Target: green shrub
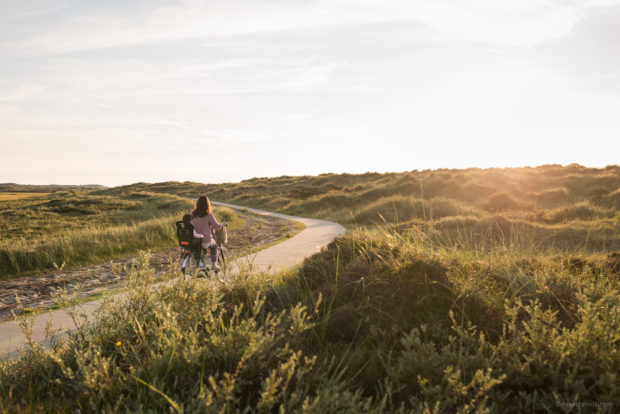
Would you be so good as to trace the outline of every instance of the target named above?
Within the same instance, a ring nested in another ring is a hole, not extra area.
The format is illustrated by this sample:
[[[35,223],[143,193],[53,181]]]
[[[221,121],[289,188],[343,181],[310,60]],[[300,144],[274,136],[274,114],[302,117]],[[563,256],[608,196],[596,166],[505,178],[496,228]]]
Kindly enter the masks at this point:
[[[239,223],[240,219],[236,213],[232,209],[225,207],[214,207],[214,212],[219,222],[225,221],[229,224],[234,224]]]

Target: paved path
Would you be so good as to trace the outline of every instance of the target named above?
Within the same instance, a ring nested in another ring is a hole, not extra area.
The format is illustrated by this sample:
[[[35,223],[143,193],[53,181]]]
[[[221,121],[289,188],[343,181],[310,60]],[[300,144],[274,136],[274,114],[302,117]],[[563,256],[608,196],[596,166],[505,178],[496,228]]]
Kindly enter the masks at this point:
[[[299,221],[305,225],[305,229],[292,238],[260,251],[252,256],[252,264],[254,268],[264,271],[275,272],[300,264],[305,258],[317,252],[336,237],[345,234],[345,228],[338,224],[328,221],[297,217],[247,208],[250,212]],[[45,328],[52,321],[54,329],[64,331],[76,328],[74,322],[70,315],[71,311],[92,318],[101,305],[102,300],[97,300],[79,305],[75,307],[48,312],[37,316],[34,321],[32,335],[32,340],[36,342],[46,340]],[[26,344],[26,338],[17,321],[8,321],[0,324],[0,356],[12,356]],[[216,202],[211,203],[236,209],[247,209],[242,206]]]

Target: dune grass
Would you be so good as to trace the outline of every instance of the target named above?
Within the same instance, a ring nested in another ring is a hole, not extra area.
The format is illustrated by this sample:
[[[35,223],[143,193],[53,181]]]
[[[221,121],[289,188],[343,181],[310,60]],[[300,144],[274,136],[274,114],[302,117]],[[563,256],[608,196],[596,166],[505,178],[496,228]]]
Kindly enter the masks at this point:
[[[39,241],[21,240],[0,244],[0,274],[6,277],[38,272],[45,270],[54,269],[54,264],[71,266],[95,263],[101,263],[114,258],[118,258],[143,249],[153,249],[167,247],[176,244],[176,235],[174,229],[174,222],[179,220],[179,214],[168,214],[162,217],[151,219],[135,223],[110,227],[96,226],[89,228],[66,232],[62,235],[47,238]]]
[[[463,229],[483,241],[487,239],[487,234],[500,230],[504,233],[523,233],[522,228],[527,227],[538,243],[572,249],[588,248],[592,253],[602,249],[620,251],[620,166],[614,165],[603,168],[588,168],[575,164],[566,167],[551,165],[529,168],[442,170],[410,171],[401,173],[331,174],[296,177],[255,178],[238,183],[210,184],[169,182],[152,184],[142,183],[97,191],[102,195],[112,195],[128,191],[147,191],[179,195],[206,194],[213,199],[295,215],[329,219],[340,223],[351,229],[361,226],[369,228],[380,226],[387,222],[400,229],[422,227],[425,232],[440,233],[449,238],[459,237]]]
[[[575,165],[566,167],[548,166],[533,169],[424,171],[395,174],[332,175],[248,180],[239,184],[210,186],[188,183],[141,184],[92,192],[97,197],[111,197],[133,191],[184,195],[189,190],[223,201],[324,218],[336,218],[349,227],[350,232],[304,262],[301,267],[272,276],[246,268],[228,285],[219,287],[188,279],[154,292],[148,289],[149,269],[144,265],[133,270],[129,300],[125,304],[109,303],[97,325],[84,325],[48,350],[32,343],[18,358],[0,363],[0,412],[64,412],[79,409],[83,412],[408,412],[433,413],[472,412],[616,412],[620,402],[620,254],[618,250],[618,167],[591,169]]]
[[[530,168],[443,170],[412,171],[400,173],[326,174],[317,176],[254,178],[237,183],[205,184],[186,182],[142,183],[102,190],[98,194],[114,194],[126,191],[147,191],[183,195],[203,193],[216,200],[232,202],[250,206],[306,215],[337,218],[354,226],[372,224],[369,222],[354,222],[348,214],[380,200],[398,196],[425,202],[434,199],[451,200],[454,210],[472,209],[481,214],[503,214],[508,218],[520,218],[529,213],[582,202],[587,202],[606,210],[606,214],[613,216],[620,200],[618,194],[620,186],[620,166],[613,165],[605,168],[587,168],[574,164],[567,167],[552,165]],[[425,207],[425,217],[429,218],[430,204]]]
[[[102,196],[89,193],[57,192],[31,199],[14,200],[0,204],[0,211],[2,236],[0,240],[0,280],[50,270],[62,265],[71,266],[100,263],[134,253],[140,250],[169,247],[177,244],[174,222],[180,220],[183,214],[191,210],[193,203],[188,199],[173,195],[131,191],[113,196]],[[230,209],[217,207],[214,213],[222,220],[226,220],[234,227],[240,224],[238,216]]]

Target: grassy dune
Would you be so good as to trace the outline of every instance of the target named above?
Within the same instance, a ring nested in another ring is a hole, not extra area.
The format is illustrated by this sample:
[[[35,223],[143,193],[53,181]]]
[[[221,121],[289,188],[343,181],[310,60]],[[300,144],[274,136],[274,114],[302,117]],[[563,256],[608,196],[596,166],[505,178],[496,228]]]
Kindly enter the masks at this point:
[[[620,201],[620,166],[610,166],[599,169],[573,165],[566,167],[553,165],[532,168],[441,170],[412,171],[400,173],[332,174],[296,177],[255,178],[237,183],[215,184],[203,184],[187,182],[141,183],[99,191],[102,195],[132,190],[185,195],[205,193],[217,200],[235,201],[244,204],[312,215],[341,216],[341,221],[354,224],[370,224],[364,220],[357,219],[360,212],[371,203],[396,197],[405,197],[428,202],[434,199],[442,211],[435,211],[435,218],[458,215],[459,211],[477,215],[501,213],[510,217],[540,221],[539,213],[551,209],[589,202],[592,206],[585,215],[578,207],[557,220],[589,220],[593,215],[614,216],[607,210],[615,208]],[[425,211],[408,218],[428,218],[430,205],[425,205]],[[447,204],[440,201],[450,200]]]
[[[588,168],[574,164],[566,167],[550,165],[533,168],[439,170],[381,174],[325,174],[320,176],[257,178],[235,183],[213,185],[171,182],[152,184],[143,183],[103,190],[100,194],[112,194],[130,190],[149,191],[183,195],[205,193],[214,199],[296,215],[332,219],[352,229],[388,225],[400,230],[417,228],[439,239],[457,240],[463,237],[475,239],[480,243],[497,244],[499,234],[501,240],[521,240],[541,248],[595,252],[602,250],[620,250],[620,166],[610,166],[600,169]]]
[[[36,197],[0,202],[0,278],[7,278],[54,269],[54,264],[60,265],[64,263],[69,266],[97,263],[131,254],[139,250],[168,247],[177,243],[173,224],[194,205],[189,199],[173,195],[148,192],[131,191],[109,196],[96,195],[91,192],[57,192]],[[216,212],[222,220],[226,220],[222,213],[232,220],[231,211],[219,208]]]
[[[257,179],[232,185],[210,186],[186,183],[143,184],[99,191],[97,195],[109,197],[132,190],[183,194],[189,187],[218,199],[322,217],[338,218],[352,229],[348,235],[337,240],[296,269],[271,277],[246,268],[230,285],[215,288],[189,280],[153,293],[147,289],[148,267],[135,268],[130,299],[125,306],[110,305],[97,326],[84,326],[48,351],[35,345],[23,351],[20,358],[0,364],[0,410],[7,412],[64,412],[80,408],[82,412],[385,412],[451,413],[456,412],[615,412],[620,404],[620,257],[618,250],[618,168],[594,169],[549,166],[535,169],[449,171]],[[412,187],[402,187],[413,179],[419,180]]]

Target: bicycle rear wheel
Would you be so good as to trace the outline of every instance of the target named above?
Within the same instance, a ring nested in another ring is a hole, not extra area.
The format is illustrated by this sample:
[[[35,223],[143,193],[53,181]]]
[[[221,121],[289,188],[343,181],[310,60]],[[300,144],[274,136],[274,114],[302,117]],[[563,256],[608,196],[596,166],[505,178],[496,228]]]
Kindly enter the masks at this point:
[[[190,254],[186,256],[185,257],[182,263],[182,272],[184,275],[188,275],[190,276],[194,274],[195,274],[199,267],[199,258],[196,258],[195,254]]]

